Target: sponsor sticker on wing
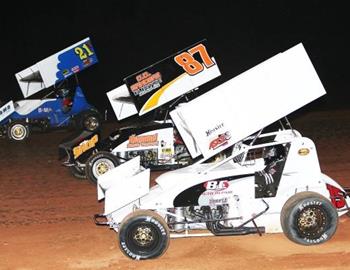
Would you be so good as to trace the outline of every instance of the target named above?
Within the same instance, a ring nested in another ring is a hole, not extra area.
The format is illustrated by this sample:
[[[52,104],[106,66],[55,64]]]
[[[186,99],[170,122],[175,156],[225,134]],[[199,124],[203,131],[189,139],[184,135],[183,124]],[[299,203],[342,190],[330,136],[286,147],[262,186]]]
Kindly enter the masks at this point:
[[[224,132],[226,133],[220,134],[209,143],[209,150],[216,150],[216,149],[225,145],[228,144],[229,141],[231,137],[231,135],[229,131]]]
[[[152,74],[146,71],[136,76],[136,78],[137,82],[131,85],[130,88],[132,92],[135,96],[142,96],[146,94],[151,91],[160,87],[162,82],[162,77],[160,72],[155,72],[157,73]]]
[[[140,116],[192,90],[221,75],[214,58],[208,52],[205,39],[201,41],[195,44],[154,64],[147,67],[136,73],[129,76],[124,79],[125,84],[128,88],[131,97],[133,97],[135,105]]]

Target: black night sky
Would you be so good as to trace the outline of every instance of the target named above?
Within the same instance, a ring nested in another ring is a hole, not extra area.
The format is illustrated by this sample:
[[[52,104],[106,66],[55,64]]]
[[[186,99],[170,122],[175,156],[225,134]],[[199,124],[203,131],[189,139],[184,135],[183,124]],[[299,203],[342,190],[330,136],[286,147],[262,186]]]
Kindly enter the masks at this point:
[[[306,49],[325,87],[328,94],[311,105],[313,109],[323,109],[350,108],[349,102],[350,94],[348,70],[349,60],[349,44],[350,24],[346,1],[261,1],[143,1],[130,0],[126,1],[76,1],[18,2],[0,10],[1,56],[1,85],[0,99],[4,101],[23,99],[22,95],[15,79],[14,74],[86,37],[90,37],[100,62],[79,74],[80,83],[90,102],[101,110],[110,109],[106,92],[122,84],[125,77],[204,38],[208,40],[211,52],[217,60],[222,76],[211,83],[210,87],[219,84],[233,77],[276,54],[302,42]]]

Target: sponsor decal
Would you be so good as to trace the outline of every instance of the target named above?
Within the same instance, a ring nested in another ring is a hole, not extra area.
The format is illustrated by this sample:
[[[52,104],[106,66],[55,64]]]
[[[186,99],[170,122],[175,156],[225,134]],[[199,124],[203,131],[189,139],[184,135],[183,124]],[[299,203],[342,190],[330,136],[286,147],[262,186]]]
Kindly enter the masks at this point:
[[[209,199],[209,205],[218,205],[227,204],[228,202],[228,197],[222,197],[224,198],[212,199],[214,198]]]
[[[311,201],[304,203],[299,206],[299,210],[302,211],[305,207],[320,206],[322,205],[322,202],[320,201]]]
[[[80,71],[80,67],[78,65],[73,67],[72,66],[71,71],[74,73],[76,73]]]
[[[13,101],[9,101],[9,102],[5,104],[1,107],[0,108],[0,121],[1,121],[10,115],[15,111]]]
[[[38,113],[48,113],[53,111],[52,108],[48,107],[43,107],[45,108],[38,108]]]
[[[172,149],[170,148],[164,148],[160,151],[162,151],[162,154],[171,155],[172,151]]]
[[[143,135],[139,136],[133,135],[130,136],[128,141],[127,148],[134,148],[142,146],[158,146],[159,142],[158,141],[158,133],[150,135]]]
[[[211,190],[220,191],[225,189],[229,187],[229,181],[227,180],[223,180],[217,181],[218,180],[214,181],[208,181],[204,183],[204,188],[205,186],[206,190]]]
[[[218,135],[218,137],[212,140],[209,145],[209,150],[214,150],[224,145],[226,145],[231,137],[230,133],[231,132],[227,131],[225,133]]]
[[[206,132],[206,136],[209,137],[211,134],[224,127],[224,123],[221,123],[212,128],[207,130]]]
[[[83,60],[83,65],[85,66],[89,66],[92,62],[91,58],[86,58],[88,59]]]
[[[11,109],[11,105],[9,104],[7,105],[6,105],[2,108],[0,110],[0,115],[4,114]]]
[[[232,194],[233,191],[231,190],[227,190],[230,185],[230,184],[229,180],[212,180],[204,183],[203,185],[205,189],[205,192],[202,193],[202,196],[206,196],[223,195]]]
[[[160,72],[157,72],[153,74],[147,71],[144,72],[136,76],[136,78],[137,82],[131,85],[130,88],[134,95],[137,96],[142,96],[160,87],[162,82],[162,77]]]
[[[79,145],[73,148],[73,151],[74,159],[78,158],[79,156],[88,150],[94,147],[98,141],[98,136],[97,134],[88,140],[85,140],[79,144]]]
[[[173,155],[173,153],[172,148],[162,148],[161,151],[160,158],[163,159],[168,159],[172,157]]]
[[[327,240],[329,237],[327,233],[325,233],[321,235],[322,236],[317,239],[310,239],[305,237],[303,238],[307,243],[314,244],[318,244]]]

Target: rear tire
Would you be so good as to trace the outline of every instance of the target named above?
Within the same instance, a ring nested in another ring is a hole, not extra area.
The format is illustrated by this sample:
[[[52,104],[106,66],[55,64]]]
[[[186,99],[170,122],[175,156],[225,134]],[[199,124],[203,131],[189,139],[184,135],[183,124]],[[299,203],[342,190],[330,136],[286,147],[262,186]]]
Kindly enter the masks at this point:
[[[28,138],[29,134],[29,126],[22,122],[15,121],[11,123],[10,123],[8,127],[7,133],[8,139],[12,140],[13,141],[24,141]]]
[[[90,156],[86,162],[85,173],[87,177],[92,183],[96,184],[97,182],[97,178],[101,175],[114,168],[118,166],[120,163],[116,156],[109,152],[104,151],[100,151]]]
[[[284,205],[281,212],[281,224],[284,234],[293,242],[303,245],[312,245],[324,243],[332,237],[336,231],[339,217],[335,208],[329,200],[317,193],[313,192],[301,192],[291,197]]]
[[[91,132],[95,132],[100,129],[101,123],[100,117],[97,113],[93,112],[87,112],[83,114],[81,120],[81,125],[83,129]]]
[[[170,238],[169,230],[167,225],[163,218],[153,211],[147,210],[138,210],[125,217],[120,226],[119,235],[119,245],[124,255],[132,259],[137,260],[151,259],[163,255],[169,246]]]

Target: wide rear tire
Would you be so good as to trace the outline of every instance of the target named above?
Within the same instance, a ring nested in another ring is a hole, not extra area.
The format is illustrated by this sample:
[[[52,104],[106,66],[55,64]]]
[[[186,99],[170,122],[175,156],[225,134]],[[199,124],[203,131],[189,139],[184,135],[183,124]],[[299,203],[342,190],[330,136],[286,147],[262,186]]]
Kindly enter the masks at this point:
[[[313,192],[301,192],[291,197],[285,204],[282,209],[281,216],[281,224],[284,234],[293,242],[303,245],[312,245],[324,243],[330,239],[336,231],[339,217],[335,208],[329,200],[317,193]]]

